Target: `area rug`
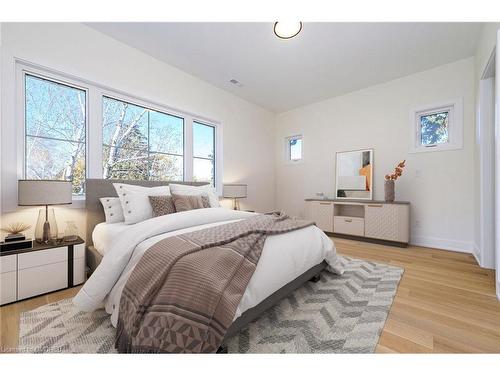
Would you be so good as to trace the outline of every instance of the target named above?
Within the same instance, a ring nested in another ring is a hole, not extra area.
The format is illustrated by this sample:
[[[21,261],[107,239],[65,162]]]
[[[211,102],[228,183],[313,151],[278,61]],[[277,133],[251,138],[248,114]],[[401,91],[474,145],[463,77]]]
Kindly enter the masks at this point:
[[[324,271],[318,283],[308,282],[268,311],[236,336],[227,341],[228,353],[374,353],[404,269],[383,264],[344,257],[345,273],[341,276]],[[79,312],[72,304],[71,299],[66,299],[21,314],[18,351],[33,353],[113,353],[115,332],[108,315],[102,310],[91,313]]]

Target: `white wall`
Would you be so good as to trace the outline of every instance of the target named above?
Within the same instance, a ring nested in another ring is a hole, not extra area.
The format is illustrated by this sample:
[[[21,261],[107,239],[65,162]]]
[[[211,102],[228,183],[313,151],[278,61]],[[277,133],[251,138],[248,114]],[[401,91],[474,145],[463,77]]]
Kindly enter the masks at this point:
[[[396,182],[396,196],[398,200],[409,200],[412,205],[411,221],[411,243],[440,248],[471,252],[473,245],[473,208],[474,100],[474,58],[469,58],[382,84],[306,106],[278,115],[276,129],[276,207],[295,215],[304,215],[304,198],[313,197],[316,192],[323,192],[332,197],[334,193],[334,152],[370,148],[374,148],[374,199],[383,199],[384,175],[392,170],[399,160],[407,159],[407,168],[402,178]],[[409,154],[409,115],[411,109],[460,97],[464,100],[464,147],[460,150]],[[303,133],[303,161],[296,164],[285,164],[283,150],[285,137]]]
[[[248,182],[248,199],[240,201],[242,208],[266,211],[274,208],[274,114],[170,66],[81,24],[64,24],[4,23],[1,35],[3,52],[1,65],[2,83],[2,110],[1,123],[2,151],[1,179],[3,210],[2,221],[4,225],[12,221],[23,220],[34,224],[36,220],[36,209],[23,210],[22,214],[4,212],[15,206],[18,174],[17,157],[23,153],[17,143],[15,128],[23,125],[15,123],[15,89],[14,58],[19,58],[119,90],[174,108],[216,120],[223,125],[223,154],[224,173],[223,178],[225,182]],[[57,215],[60,222],[71,219],[76,221],[82,235],[85,229],[82,209],[57,208]]]
[[[500,22],[495,23],[486,23],[483,27],[477,45],[475,56],[475,73],[476,83],[480,80],[482,73],[483,73],[491,54],[495,48],[496,42],[496,37],[497,32],[500,28]]]

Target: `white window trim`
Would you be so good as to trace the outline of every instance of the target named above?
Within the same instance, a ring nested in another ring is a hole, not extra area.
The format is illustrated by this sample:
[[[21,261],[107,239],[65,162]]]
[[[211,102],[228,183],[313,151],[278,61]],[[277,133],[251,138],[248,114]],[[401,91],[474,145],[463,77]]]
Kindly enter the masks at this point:
[[[415,108],[410,111],[409,144],[409,152],[414,153],[444,151],[462,149],[463,147],[463,98],[457,98],[443,102]],[[448,128],[449,142],[428,146],[421,146],[420,123],[420,116],[445,111],[449,111]]]
[[[97,83],[20,59],[14,58],[16,74],[15,85],[16,94],[15,109],[17,150],[16,161],[17,179],[24,179],[25,169],[25,106],[24,93],[25,89],[24,80],[27,73],[84,90],[86,94],[86,178],[102,178],[102,97],[106,96],[154,110],[179,117],[184,118],[184,181],[192,181],[193,173],[193,142],[192,125],[194,121],[215,127],[215,186],[218,194],[222,196],[223,176],[223,127],[221,123],[212,119],[185,111],[179,110],[160,104],[156,101],[133,96],[122,91],[104,86]],[[73,208],[83,208],[85,204],[85,196],[73,196],[73,205],[67,206]],[[16,204],[12,209],[20,209]]]
[[[304,148],[303,135],[301,134],[298,134],[294,135],[285,137],[285,153],[284,157],[287,164],[297,164],[302,162],[304,158]],[[290,146],[290,141],[295,139],[298,140],[298,139],[302,140],[301,157],[300,159],[291,159],[290,157],[291,153]]]

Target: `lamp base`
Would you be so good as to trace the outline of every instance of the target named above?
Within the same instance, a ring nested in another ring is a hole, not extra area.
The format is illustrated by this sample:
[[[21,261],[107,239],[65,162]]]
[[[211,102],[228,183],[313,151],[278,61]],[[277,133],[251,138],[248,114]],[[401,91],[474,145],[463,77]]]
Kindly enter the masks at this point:
[[[240,210],[240,207],[239,202],[237,198],[233,198],[233,210]]]
[[[57,235],[58,231],[54,211],[53,209],[49,209],[47,207],[44,209],[40,209],[39,212],[37,223],[35,230],[35,239],[37,243],[49,244],[55,239],[57,239]]]
[[[47,221],[45,221],[43,225],[42,242],[46,244],[48,244],[49,243],[51,239],[50,228],[50,223]]]

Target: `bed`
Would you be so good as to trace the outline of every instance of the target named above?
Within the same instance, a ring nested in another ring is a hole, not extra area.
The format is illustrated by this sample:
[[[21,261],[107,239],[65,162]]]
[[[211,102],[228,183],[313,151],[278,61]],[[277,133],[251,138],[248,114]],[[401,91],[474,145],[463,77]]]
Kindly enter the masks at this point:
[[[255,213],[236,211],[223,208],[206,208],[157,217],[132,225],[122,223],[106,224],[102,207],[99,198],[117,196],[112,183],[119,182],[150,187],[168,184],[168,182],[107,180],[88,179],[86,186],[87,232],[86,236],[88,265],[93,273],[75,299],[75,303],[81,310],[90,311],[103,306],[110,315],[112,324],[116,326],[119,313],[118,308],[124,287],[136,265],[147,250],[153,245],[166,238],[235,222],[254,217]],[[340,273],[340,264],[332,241],[314,225],[294,231],[268,237],[265,241],[260,259],[237,308],[232,322],[224,337],[224,341],[237,333],[250,322],[259,317],[263,312],[306,282],[314,278],[327,267],[333,272]],[[182,183],[199,186],[203,183]]]

